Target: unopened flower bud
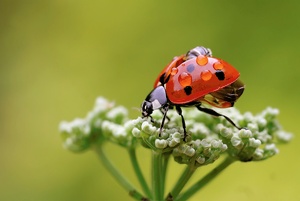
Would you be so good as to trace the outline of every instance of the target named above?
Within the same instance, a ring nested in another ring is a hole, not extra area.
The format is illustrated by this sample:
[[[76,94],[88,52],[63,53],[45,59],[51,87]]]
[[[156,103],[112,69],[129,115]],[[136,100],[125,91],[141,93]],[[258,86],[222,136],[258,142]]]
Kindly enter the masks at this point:
[[[141,128],[145,133],[150,134],[152,134],[158,129],[150,124],[148,123],[150,122],[144,121],[142,124]]]
[[[140,136],[141,131],[137,128],[135,126],[132,131],[133,136],[139,138]]]
[[[166,148],[168,144],[166,140],[162,139],[156,139],[155,142],[155,146],[160,149]]]

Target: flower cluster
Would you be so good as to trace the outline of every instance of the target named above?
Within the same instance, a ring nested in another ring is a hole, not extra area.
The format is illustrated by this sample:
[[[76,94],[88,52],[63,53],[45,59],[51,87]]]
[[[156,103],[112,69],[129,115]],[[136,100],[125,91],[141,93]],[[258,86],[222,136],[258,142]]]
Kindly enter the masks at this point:
[[[123,124],[128,118],[128,113],[127,109],[121,106],[115,106],[114,102],[110,102],[103,97],[99,97],[96,101],[93,110],[88,113],[85,118],[77,118],[73,121],[69,122],[64,121],[60,123],[59,129],[61,133],[62,137],[64,141],[64,147],[69,150],[74,152],[78,152],[83,151],[89,148],[94,144],[103,142],[107,140],[116,140],[120,144],[126,144],[133,138],[128,133],[125,128]]]
[[[168,111],[168,118],[162,130],[160,129],[162,117],[161,111],[154,111],[151,118],[143,118],[139,117],[130,121],[128,117],[128,112],[123,106],[118,106],[101,97],[96,100],[94,108],[87,114],[85,118],[78,118],[70,122],[61,122],[60,126],[60,130],[64,143],[64,147],[73,152],[80,152],[90,148],[95,150],[106,169],[129,193],[129,195],[138,200],[175,200],[180,201],[187,200],[228,166],[235,161],[260,161],[271,157],[278,153],[277,144],[287,142],[291,140],[292,134],[285,132],[276,119],[279,111],[273,108],[267,108],[256,116],[249,112],[242,114],[235,108],[219,110],[217,112],[224,114],[244,129],[238,129],[234,127],[223,117],[214,117],[192,108],[183,110],[187,131],[187,136],[184,137],[181,117],[173,110]],[[102,146],[105,142],[109,142],[119,145],[126,149],[130,157],[131,163],[143,191],[143,194],[129,182],[118,170],[119,168],[114,167]],[[146,148],[152,150],[152,191],[149,186],[138,163],[136,155],[136,149],[137,145],[141,145]],[[164,198],[165,183],[167,166],[170,156],[180,164],[186,164],[185,170],[166,197]],[[214,169],[184,192],[180,193],[197,168],[199,167],[210,164],[217,160],[223,154],[227,154],[227,157]]]
[[[183,141],[183,130],[181,127],[181,118],[176,112],[172,110],[168,112],[169,121],[165,125],[159,137],[159,131],[162,115],[158,110],[152,114],[154,122],[149,119],[139,117],[133,120],[129,120],[127,110],[121,106],[117,106],[112,102],[100,97],[96,101],[96,103],[92,111],[88,113],[86,117],[82,119],[76,119],[70,122],[61,122],[60,128],[64,141],[64,146],[68,149],[76,152],[84,150],[88,148],[94,143],[106,141],[110,141],[126,147],[135,147],[138,141],[144,146],[158,152],[165,153],[172,153],[175,160],[179,163],[189,164],[192,163],[196,166],[206,165],[215,161],[219,156],[225,152],[235,159],[242,161],[254,161],[266,159],[278,153],[276,143],[289,141],[293,136],[289,133],[283,131],[276,118],[279,113],[278,109],[268,108],[256,115],[249,112],[242,114],[235,108],[225,109],[219,112],[227,116],[244,128],[240,130],[235,128],[222,117],[217,118],[194,109],[187,109],[183,111],[188,131],[187,142]]]

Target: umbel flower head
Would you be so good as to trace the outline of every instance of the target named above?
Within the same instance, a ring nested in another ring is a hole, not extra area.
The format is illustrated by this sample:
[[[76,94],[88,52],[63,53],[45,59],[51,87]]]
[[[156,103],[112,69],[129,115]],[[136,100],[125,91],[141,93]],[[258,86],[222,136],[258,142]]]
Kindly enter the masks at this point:
[[[83,151],[89,148],[96,143],[101,143],[107,140],[117,140],[118,143],[122,144],[127,142],[131,137],[129,133],[125,128],[123,124],[127,121],[128,115],[127,109],[121,106],[115,106],[115,103],[109,101],[102,97],[96,99],[94,108],[87,114],[85,118],[77,118],[69,123],[65,121],[61,122],[59,127],[62,137],[64,141],[64,147],[69,150],[74,152],[78,152]]]
[[[178,163],[185,164],[191,164],[196,167],[212,163],[219,158],[222,154],[226,153],[235,160],[246,161],[257,161],[269,158],[279,152],[276,146],[279,143],[287,142],[292,138],[291,134],[284,131],[276,119],[280,110],[268,107],[256,116],[249,112],[242,114],[235,108],[223,109],[220,112],[239,124],[239,126],[245,128],[240,130],[235,128],[223,118],[210,116],[195,109],[187,109],[182,111],[185,118],[188,133],[187,142],[183,141],[183,130],[181,126],[181,117],[174,111],[169,111],[167,116],[171,119],[165,124],[160,137],[158,136],[162,115],[158,110],[153,113],[153,122],[149,119],[139,117],[130,121],[128,118],[128,112],[123,106],[118,106],[101,97],[97,99],[93,110],[89,112],[85,118],[77,119],[70,122],[61,122],[60,129],[64,142],[64,147],[75,152],[79,152],[89,148],[94,144],[101,143],[108,141],[126,147],[134,147],[139,143],[145,147],[160,153],[172,154],[174,158]]]

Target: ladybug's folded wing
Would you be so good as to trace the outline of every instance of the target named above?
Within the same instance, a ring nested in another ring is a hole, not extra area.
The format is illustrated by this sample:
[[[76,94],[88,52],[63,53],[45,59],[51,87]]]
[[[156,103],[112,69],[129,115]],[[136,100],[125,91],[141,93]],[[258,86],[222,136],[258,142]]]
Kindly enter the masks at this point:
[[[203,102],[205,102],[215,107],[222,108],[232,107],[234,104],[242,94],[244,90],[245,87],[243,83],[238,79],[233,83],[227,86],[216,91],[206,95],[198,101]]]

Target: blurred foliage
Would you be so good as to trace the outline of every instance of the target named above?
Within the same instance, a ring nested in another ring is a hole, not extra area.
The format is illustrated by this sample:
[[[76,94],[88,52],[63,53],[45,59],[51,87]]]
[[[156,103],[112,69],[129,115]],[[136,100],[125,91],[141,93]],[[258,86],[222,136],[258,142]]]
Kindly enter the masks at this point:
[[[158,73],[174,56],[181,54],[198,45],[202,45],[212,49],[214,56],[219,57],[229,62],[241,72],[241,78],[247,86],[245,92],[236,105],[242,111],[259,112],[267,106],[278,107],[281,112],[279,118],[285,129],[297,134],[300,129],[295,126],[300,111],[298,104],[300,96],[298,86],[300,69],[295,59],[298,55],[300,42],[300,2],[291,0],[283,1],[276,0],[272,1],[202,1],[198,0],[184,1],[85,1],[49,0],[39,1],[1,0],[0,5],[0,87],[1,91],[0,108],[1,113],[0,130],[0,200],[46,201],[59,200],[87,201],[98,200],[131,200],[127,193],[107,174],[92,152],[78,155],[72,154],[62,148],[58,130],[58,123],[63,119],[72,119],[76,116],[84,116],[98,95],[104,96],[128,107],[132,117],[138,116],[140,112],[133,108],[138,107],[150,90]],[[290,145],[280,148],[281,153],[270,161],[247,164],[235,164],[198,195],[206,200],[245,200],[261,199],[268,200],[300,200],[297,188],[300,178],[299,144],[300,140],[296,138]],[[117,165],[123,165],[125,174],[134,177],[126,162],[127,158],[120,148],[109,146]],[[183,168],[173,163],[170,178],[175,180],[177,173]],[[140,152],[147,172],[150,155],[146,152]],[[241,176],[235,178],[230,177],[233,172]],[[207,172],[211,167],[204,167],[202,171]]]

